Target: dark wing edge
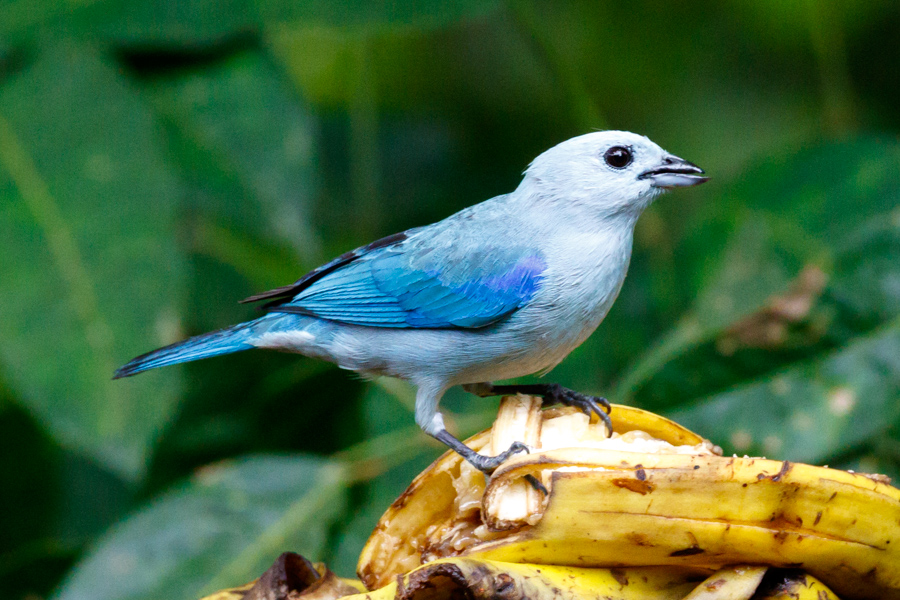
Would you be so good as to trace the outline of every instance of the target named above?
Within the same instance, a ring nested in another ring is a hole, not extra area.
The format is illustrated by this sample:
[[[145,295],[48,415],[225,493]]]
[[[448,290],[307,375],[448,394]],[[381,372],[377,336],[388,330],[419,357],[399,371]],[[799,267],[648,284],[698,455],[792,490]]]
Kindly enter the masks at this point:
[[[377,240],[369,244],[343,254],[329,262],[311,271],[292,284],[280,287],[245,298],[240,303],[251,303],[266,300],[270,301],[260,307],[260,310],[266,310],[290,301],[298,294],[309,287],[317,281],[374,250],[396,245],[408,239],[410,234],[414,230],[407,230]]]

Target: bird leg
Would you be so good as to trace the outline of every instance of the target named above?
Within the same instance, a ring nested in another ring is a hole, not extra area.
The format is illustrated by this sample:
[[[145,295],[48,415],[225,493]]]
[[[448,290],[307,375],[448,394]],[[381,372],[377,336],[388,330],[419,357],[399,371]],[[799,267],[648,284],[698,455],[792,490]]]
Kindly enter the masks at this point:
[[[467,446],[447,431],[445,427],[442,415],[437,410],[438,401],[443,390],[436,386],[420,385],[417,392],[416,403],[416,421],[423,431],[443,443],[461,456],[476,468],[488,476],[502,463],[516,453],[529,451],[528,446],[521,442],[513,442],[508,449],[496,456],[486,456],[478,453]]]
[[[476,452],[464,444],[445,429],[440,429],[433,436],[459,454],[477,469],[488,475],[494,471],[498,466],[507,460],[513,455],[520,452],[529,452],[528,446],[521,442],[513,442],[507,450],[496,456],[486,456]]]
[[[464,390],[482,397],[522,393],[528,395],[542,396],[547,404],[561,404],[577,408],[589,416],[596,414],[605,424],[610,436],[612,432],[612,424],[609,414],[611,406],[607,399],[599,397],[582,394],[556,384],[525,384],[497,385],[487,382],[463,385]]]

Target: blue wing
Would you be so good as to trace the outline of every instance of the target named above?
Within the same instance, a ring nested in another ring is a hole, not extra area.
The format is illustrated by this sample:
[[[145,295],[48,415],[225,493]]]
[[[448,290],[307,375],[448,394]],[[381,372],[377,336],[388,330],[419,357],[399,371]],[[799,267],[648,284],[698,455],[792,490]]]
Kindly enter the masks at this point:
[[[292,288],[296,294],[289,301],[272,306],[272,311],[300,313],[349,324],[397,328],[479,328],[497,322],[526,304],[539,288],[546,266],[543,257],[533,249],[488,243],[475,243],[462,231],[449,227],[411,231],[392,244],[377,244],[344,255],[344,262],[332,268],[309,284]]]

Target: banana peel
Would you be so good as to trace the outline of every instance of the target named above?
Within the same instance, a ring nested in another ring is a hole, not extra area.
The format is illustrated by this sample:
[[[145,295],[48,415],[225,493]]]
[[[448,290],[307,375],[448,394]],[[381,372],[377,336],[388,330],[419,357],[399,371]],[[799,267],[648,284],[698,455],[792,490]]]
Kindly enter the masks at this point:
[[[879,478],[797,463],[745,457],[725,457],[709,442],[660,416],[624,406],[612,407],[613,437],[607,441],[602,423],[588,423],[585,415],[567,409],[543,411],[537,436],[542,445],[530,454],[513,457],[496,470],[489,481],[454,454],[446,454],[424,471],[384,515],[361,555],[357,573],[369,589],[378,588],[424,563],[447,557],[465,557],[519,564],[561,565],[588,568],[663,567],[718,570],[736,565],[758,565],[799,569],[821,581],[842,597],[900,599],[900,491]],[[532,400],[512,397],[504,399],[494,432],[483,432],[466,442],[476,450],[490,449],[497,427],[535,427],[533,418],[521,416],[524,402],[534,411]],[[527,476],[541,483],[549,492],[536,506]],[[535,438],[535,431],[513,431],[515,439]],[[519,414],[519,418],[504,418],[504,412]]]
[[[700,436],[658,415],[627,406],[613,406],[611,437],[602,422],[569,408],[542,410],[539,398],[505,397],[494,427],[466,441],[475,451],[497,455],[513,441],[525,441],[535,450],[509,459],[488,478],[453,453],[446,453],[421,474],[385,513],[362,552],[358,567],[359,581],[339,578],[324,567],[287,552],[255,582],[209,596],[203,600],[442,600],[451,598],[517,600],[735,600],[900,598],[900,492],[883,478],[784,461],[721,456],[721,450]]]
[[[446,452],[416,478],[409,487],[390,507],[379,522],[360,556],[357,573],[369,590],[380,587],[399,574],[405,573],[430,560],[465,552],[467,548],[482,541],[482,536],[495,537],[503,529],[502,516],[488,517],[496,530],[486,527],[481,515],[486,482],[482,474],[452,452]],[[644,436],[682,448],[703,448],[711,454],[717,449],[697,435],[672,421],[634,407],[615,405],[612,414],[615,440],[643,432]],[[541,434],[549,440],[571,439],[581,432],[581,437],[604,441],[608,436],[601,423],[589,423],[587,416],[574,409],[552,409],[542,411]],[[531,410],[539,409],[540,404],[525,396],[504,398],[495,426],[466,440],[468,446],[479,452],[488,453],[492,436],[509,426],[523,428],[534,422],[527,419],[511,420],[508,415],[519,413],[518,405],[528,403]],[[503,511],[505,517],[522,517],[522,506]],[[520,493],[529,486],[523,479],[508,491]],[[511,433],[526,440],[531,434],[520,429]],[[517,503],[509,500],[509,493],[502,507]],[[535,452],[528,457],[538,457]]]
[[[486,513],[491,502],[502,502],[504,481],[551,472],[549,502],[538,523],[505,537],[471,546],[466,554],[504,561],[601,566],[633,565],[675,565],[717,567],[733,564],[763,564],[804,569],[846,597],[900,597],[900,496],[895,489],[856,474],[780,461],[702,456],[633,454],[592,450],[561,450],[509,464],[493,478],[485,494]]]
[[[518,564],[467,558],[455,558],[435,561],[418,568],[380,589],[369,593],[347,598],[344,600],[424,600],[434,598],[471,598],[475,600],[581,600],[587,598],[605,598],[620,600],[682,600],[696,585],[697,579],[703,577],[695,573],[656,568],[629,568],[616,570]]]
[[[768,568],[757,566],[738,566],[736,567],[728,567],[716,572],[689,593],[683,600],[749,600],[757,591]]]

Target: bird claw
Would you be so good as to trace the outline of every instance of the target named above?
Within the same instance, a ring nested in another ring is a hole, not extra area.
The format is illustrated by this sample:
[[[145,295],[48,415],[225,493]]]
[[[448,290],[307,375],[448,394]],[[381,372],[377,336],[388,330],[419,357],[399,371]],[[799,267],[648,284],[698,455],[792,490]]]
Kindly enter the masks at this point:
[[[531,486],[535,490],[539,492],[545,496],[549,496],[549,491],[543,483],[539,480],[532,474],[528,474],[523,477]]]
[[[498,466],[515,454],[521,452],[530,453],[530,448],[526,444],[516,441],[511,444],[508,449],[496,456],[486,456],[476,452],[457,439],[444,429],[442,429],[433,434],[433,437],[442,442],[460,455],[474,467],[489,476]]]
[[[542,396],[547,404],[561,404],[577,408],[590,417],[595,413],[606,426],[608,434],[611,438],[613,429],[610,417],[611,405],[607,399],[602,397],[585,395],[557,384],[530,384],[494,385],[490,383],[466,384],[463,389],[480,396],[486,396],[522,393]]]
[[[526,444],[517,441],[512,443],[508,449],[496,456],[487,456],[479,454],[473,452],[471,456],[465,456],[466,460],[476,468],[487,475],[489,475],[500,465],[516,454],[521,452],[530,453],[530,449]]]
[[[609,436],[611,436],[613,427],[609,414],[611,411],[611,405],[606,398],[582,394],[556,384],[552,384],[544,398],[551,403],[557,403],[577,408],[586,414],[590,417],[595,414],[603,421],[606,426]]]

